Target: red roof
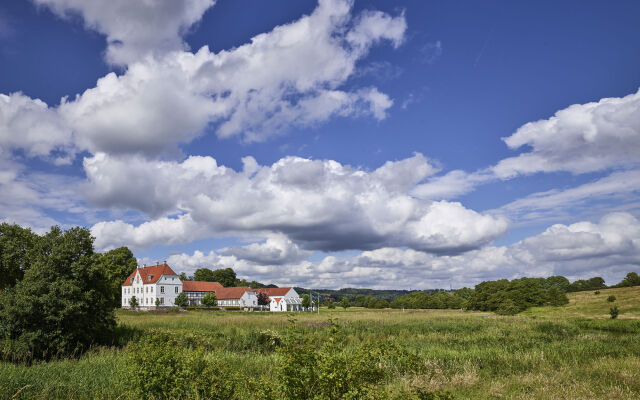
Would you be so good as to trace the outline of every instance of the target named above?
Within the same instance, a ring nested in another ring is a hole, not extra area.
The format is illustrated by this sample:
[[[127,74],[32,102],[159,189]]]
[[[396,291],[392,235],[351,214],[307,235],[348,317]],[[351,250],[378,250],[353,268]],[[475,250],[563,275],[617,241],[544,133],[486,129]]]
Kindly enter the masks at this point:
[[[222,287],[215,290],[215,294],[217,299],[238,299],[242,297],[245,292],[250,291],[256,291],[248,287],[230,287],[226,288]]]
[[[135,277],[138,271],[142,280],[144,284],[148,284],[157,282],[162,275],[173,275],[178,276],[166,263],[153,266],[147,267],[138,268],[132,272],[122,285],[123,286],[131,286]]]
[[[274,296],[284,296],[292,289],[289,287],[285,288],[265,288],[255,289],[258,291],[264,293],[269,297]]]
[[[224,287],[218,282],[196,281],[182,281],[183,287],[183,291],[194,292],[213,292]]]

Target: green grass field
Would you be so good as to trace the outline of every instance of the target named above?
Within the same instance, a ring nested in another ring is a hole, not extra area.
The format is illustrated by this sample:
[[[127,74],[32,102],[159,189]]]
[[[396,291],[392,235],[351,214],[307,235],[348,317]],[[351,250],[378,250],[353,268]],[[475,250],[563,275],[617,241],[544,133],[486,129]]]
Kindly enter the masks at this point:
[[[376,384],[386,398],[406,399],[417,398],[449,398],[584,399],[591,398],[614,399],[640,399],[640,287],[602,290],[598,296],[591,292],[569,293],[570,304],[563,307],[539,307],[514,317],[504,317],[491,314],[443,310],[371,310],[354,308],[321,311],[320,315],[307,313],[293,315],[297,329],[320,346],[335,337],[336,328],[340,333],[338,347],[347,359],[363,344],[396,344],[417,357],[419,368],[414,371],[389,364],[380,367],[384,374]],[[282,359],[281,353],[263,349],[258,339],[259,333],[268,329],[284,336],[292,314],[189,311],[172,314],[158,314],[120,311],[118,315],[119,322],[144,336],[153,330],[163,330],[190,343],[202,341],[207,356],[240,371],[235,398],[246,399],[257,397],[248,381],[262,377],[265,382],[278,381],[274,376]],[[98,348],[77,360],[64,360],[35,364],[30,366],[0,363],[0,399],[80,399],[91,398],[120,399],[133,397],[128,379],[130,346],[119,348]],[[608,310],[613,303],[621,309],[618,320],[609,319]],[[606,299],[612,293],[618,300],[609,304]]]

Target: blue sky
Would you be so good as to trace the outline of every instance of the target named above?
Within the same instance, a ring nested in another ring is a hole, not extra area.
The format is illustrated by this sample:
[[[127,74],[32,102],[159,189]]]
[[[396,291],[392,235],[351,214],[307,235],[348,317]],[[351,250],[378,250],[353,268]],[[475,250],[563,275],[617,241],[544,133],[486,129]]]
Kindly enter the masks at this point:
[[[575,279],[601,275],[611,284],[638,267],[640,256],[640,116],[640,31],[634,18],[640,10],[638,2],[506,2],[261,1],[193,0],[176,5],[164,0],[136,8],[124,1],[33,0],[0,4],[0,113],[1,219],[43,231],[53,224],[91,227],[99,250],[129,245],[143,264],[168,258],[175,269],[191,273],[195,268],[230,266],[246,277],[281,284],[332,287],[436,287],[472,285],[486,279],[563,274]]]

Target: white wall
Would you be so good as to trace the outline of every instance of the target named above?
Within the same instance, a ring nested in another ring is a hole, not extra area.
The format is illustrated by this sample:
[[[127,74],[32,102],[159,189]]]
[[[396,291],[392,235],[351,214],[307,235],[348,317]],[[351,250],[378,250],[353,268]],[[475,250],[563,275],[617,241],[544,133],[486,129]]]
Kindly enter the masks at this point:
[[[175,305],[175,299],[182,290],[182,283],[178,276],[164,275],[154,284],[144,284],[141,279],[138,271],[134,279],[134,283],[130,286],[122,286],[122,307],[129,307],[129,302],[131,297],[135,296],[140,307],[155,307],[155,302],[156,298],[163,298],[165,303],[160,306],[166,307]]]

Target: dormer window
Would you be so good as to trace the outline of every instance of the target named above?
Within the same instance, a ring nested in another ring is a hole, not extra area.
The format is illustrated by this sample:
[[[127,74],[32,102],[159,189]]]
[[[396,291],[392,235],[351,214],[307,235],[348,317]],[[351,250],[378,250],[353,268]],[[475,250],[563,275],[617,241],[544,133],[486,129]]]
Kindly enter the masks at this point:
[[[153,275],[151,275],[148,277],[148,281],[151,282],[153,278]]]
[[[133,285],[134,280],[133,276],[132,278],[131,276],[130,281]]]

